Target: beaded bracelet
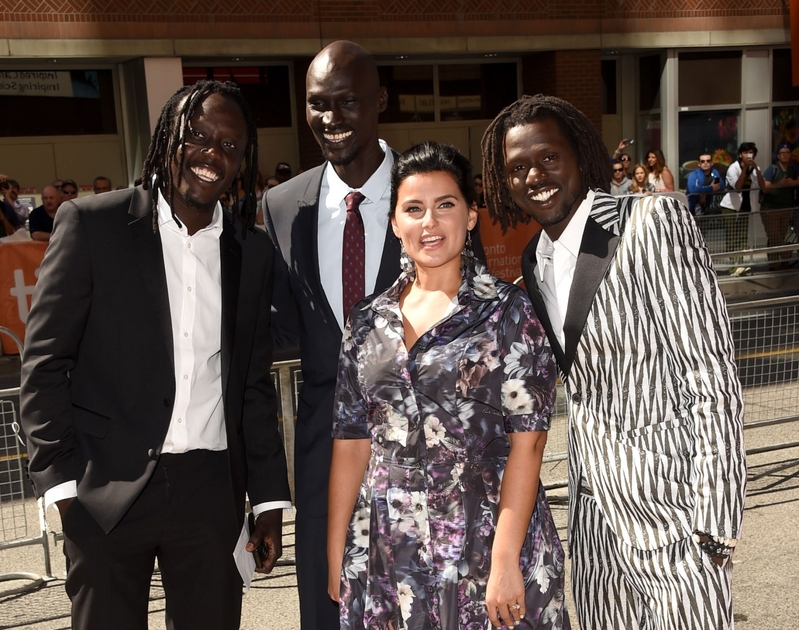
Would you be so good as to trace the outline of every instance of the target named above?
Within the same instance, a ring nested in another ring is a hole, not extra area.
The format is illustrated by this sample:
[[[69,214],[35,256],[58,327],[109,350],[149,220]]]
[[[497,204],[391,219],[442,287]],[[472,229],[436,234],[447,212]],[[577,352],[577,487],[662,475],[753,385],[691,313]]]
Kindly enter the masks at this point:
[[[735,541],[731,540],[729,545],[723,537],[714,537],[709,534],[696,532],[694,537],[702,551],[712,557],[721,558],[726,558],[730,556],[735,546]],[[705,536],[709,539],[705,541],[699,540],[701,536]]]

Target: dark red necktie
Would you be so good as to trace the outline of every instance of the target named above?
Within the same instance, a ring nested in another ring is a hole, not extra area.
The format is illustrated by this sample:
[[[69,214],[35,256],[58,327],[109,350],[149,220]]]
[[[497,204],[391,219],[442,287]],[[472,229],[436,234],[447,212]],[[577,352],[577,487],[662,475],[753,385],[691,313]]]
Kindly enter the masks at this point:
[[[346,223],[344,228],[342,266],[343,308],[345,322],[348,317],[353,306],[365,296],[365,241],[363,221],[359,209],[359,204],[365,199],[364,195],[357,191],[352,191],[345,198],[347,212]]]

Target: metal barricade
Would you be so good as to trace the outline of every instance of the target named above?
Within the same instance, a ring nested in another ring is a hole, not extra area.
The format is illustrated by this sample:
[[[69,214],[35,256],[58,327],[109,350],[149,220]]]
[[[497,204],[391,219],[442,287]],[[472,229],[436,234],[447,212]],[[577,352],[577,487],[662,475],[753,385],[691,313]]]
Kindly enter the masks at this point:
[[[0,582],[24,581],[22,586],[0,592],[4,596],[29,591],[40,587],[44,582],[55,578],[52,573],[49,544],[42,500],[33,502],[31,493],[26,489],[26,464],[27,454],[21,435],[15,401],[19,395],[19,388],[0,389],[0,551],[24,546],[42,545],[44,557],[45,577],[29,572],[17,572],[0,575]],[[4,327],[0,327],[0,334],[7,334],[13,339],[22,354],[22,343],[13,332]],[[39,521],[33,526],[33,520]]]

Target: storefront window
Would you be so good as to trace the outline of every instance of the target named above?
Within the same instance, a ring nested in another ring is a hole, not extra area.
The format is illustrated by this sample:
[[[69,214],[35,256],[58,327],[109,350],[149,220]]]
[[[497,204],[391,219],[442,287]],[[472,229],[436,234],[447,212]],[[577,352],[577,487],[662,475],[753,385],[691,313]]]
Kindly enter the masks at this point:
[[[778,102],[799,101],[799,87],[792,86],[792,77],[791,54],[790,49],[774,49],[773,54],[772,93],[772,100]]]
[[[112,70],[0,70],[0,137],[18,137],[117,134],[117,126]]]
[[[799,164],[799,106],[791,106],[789,107],[774,107],[772,110],[772,131],[773,137],[771,158],[775,159],[777,147],[786,141],[790,146],[792,150],[792,161]]]
[[[398,65],[396,66],[378,66],[381,84],[388,89],[388,105],[386,111],[380,114],[380,123],[435,122],[434,71],[433,65]]]
[[[504,63],[439,64],[421,65],[379,65],[381,84],[387,88],[389,97],[388,109],[380,118],[381,124],[493,119],[504,107],[518,99],[517,62]],[[435,89],[436,73],[438,82],[438,95]]]
[[[220,81],[230,81],[237,84],[250,107],[255,118],[256,126],[262,128],[291,127],[292,125],[289,67],[285,65],[271,65],[267,66],[243,67],[238,66],[226,67],[188,67],[183,69],[184,84],[188,85],[204,79],[212,79]]]
[[[720,52],[681,53],[679,57],[679,107],[719,105],[741,102],[741,65],[742,55],[741,51],[724,51]]]
[[[729,165],[736,159],[739,142],[739,110],[723,110],[707,112],[683,112],[679,114],[679,187],[685,189],[688,175],[699,166],[698,159],[700,154],[707,152],[711,154],[714,166],[723,178]]]

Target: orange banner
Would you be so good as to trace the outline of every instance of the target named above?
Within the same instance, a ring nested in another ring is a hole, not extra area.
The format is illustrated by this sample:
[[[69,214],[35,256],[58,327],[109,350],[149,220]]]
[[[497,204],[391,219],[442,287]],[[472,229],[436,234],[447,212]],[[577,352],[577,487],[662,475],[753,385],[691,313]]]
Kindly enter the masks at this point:
[[[793,86],[799,86],[799,0],[790,0],[791,43],[792,79]]]
[[[31,298],[47,243],[30,241],[17,243],[0,243],[0,325],[13,331],[20,339],[24,341],[25,325],[31,303]],[[13,339],[6,334],[0,334],[3,354],[18,354],[18,349]]]
[[[480,208],[479,212],[480,222],[480,235],[485,252],[490,273],[497,277],[512,283],[521,276],[521,259],[522,253],[532,237],[537,233],[540,227],[535,221],[525,224],[517,224],[516,229],[510,228],[504,236],[499,224],[493,224],[486,208]]]

